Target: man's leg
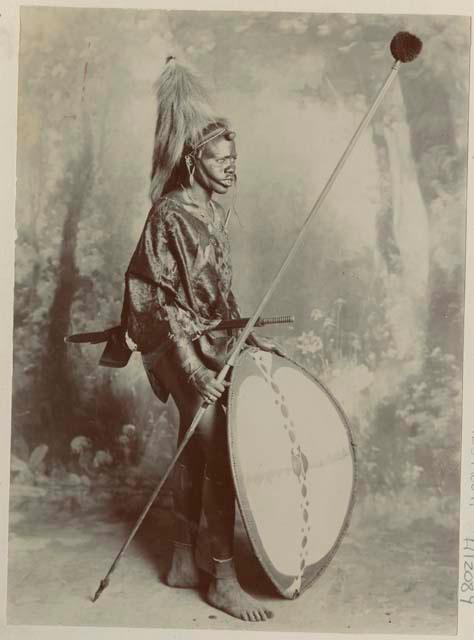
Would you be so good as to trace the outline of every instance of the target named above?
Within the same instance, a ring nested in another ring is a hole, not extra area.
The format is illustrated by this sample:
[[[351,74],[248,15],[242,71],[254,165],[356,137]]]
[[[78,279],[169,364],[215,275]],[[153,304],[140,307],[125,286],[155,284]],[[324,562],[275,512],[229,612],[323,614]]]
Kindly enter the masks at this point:
[[[244,591],[237,578],[234,562],[235,493],[231,472],[226,433],[227,426],[225,415],[221,406],[217,403],[213,408],[211,419],[204,422],[198,434],[203,446],[206,458],[206,465],[204,474],[203,507],[208,527],[213,565],[213,575],[207,595],[209,603],[235,617],[252,622],[263,621],[272,617],[272,613]]]
[[[235,496],[230,468],[226,431],[227,425],[223,408],[219,402],[208,407],[193,437],[187,446],[189,456],[195,460],[198,442],[206,463],[204,485],[198,485],[204,489],[203,505],[209,531],[213,561],[213,574],[207,595],[208,602],[217,608],[237,618],[248,621],[261,621],[271,617],[272,613],[244,591],[239,584],[235,570],[233,558],[233,545],[235,514]],[[198,393],[179,374],[171,355],[169,360],[163,358],[160,362],[160,373],[166,376],[167,385],[179,410],[181,419],[180,438],[184,436],[201,404],[202,400]],[[174,552],[171,573],[182,575],[181,564],[185,564],[187,568],[194,563],[194,547],[182,547],[181,551],[176,545]]]
[[[183,451],[183,461],[178,462],[174,474],[173,492],[174,514],[173,554],[171,565],[166,578],[167,585],[175,587],[188,588],[198,587],[199,583],[199,573],[195,559],[195,553],[201,510],[201,505],[203,474],[203,465],[200,453],[189,443],[190,451]],[[194,460],[190,454],[192,450],[196,455]]]
[[[210,406],[203,418],[202,422],[184,450],[175,468],[173,488],[174,517],[173,534],[173,555],[166,581],[169,586],[180,587],[197,587],[199,582],[199,573],[195,557],[196,545],[202,508],[203,483],[205,487],[208,481],[204,479],[205,458],[204,453],[205,445],[201,436],[201,428],[206,432],[212,431],[212,424],[215,420],[216,407]],[[180,411],[180,430],[178,444],[182,441],[201,403],[200,399],[191,394],[176,394],[175,399]],[[229,557],[233,541],[234,501],[232,492],[232,499],[225,504],[231,504],[231,521],[227,524],[217,522],[218,533],[214,536],[215,542],[223,551],[225,557]]]
[[[201,512],[203,472],[205,463],[201,448],[196,438],[192,438],[182,453],[173,470],[172,481],[174,516],[172,539],[173,549],[171,564],[165,579],[168,585],[175,587],[190,588],[199,586],[199,573],[195,559],[195,549]],[[159,385],[171,393],[180,415],[178,446],[182,441],[192,419],[193,407],[189,405],[186,395],[185,382],[182,381],[173,352],[169,352],[146,369],[152,388],[157,395],[153,382],[158,381]]]

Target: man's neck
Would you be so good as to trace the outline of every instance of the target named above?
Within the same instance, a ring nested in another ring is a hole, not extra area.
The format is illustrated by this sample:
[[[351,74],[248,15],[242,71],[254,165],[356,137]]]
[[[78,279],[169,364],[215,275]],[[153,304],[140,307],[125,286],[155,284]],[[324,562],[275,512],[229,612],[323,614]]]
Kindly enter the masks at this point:
[[[212,191],[205,190],[202,186],[195,182],[192,187],[188,187],[187,191],[193,203],[204,208],[207,208],[211,199]]]

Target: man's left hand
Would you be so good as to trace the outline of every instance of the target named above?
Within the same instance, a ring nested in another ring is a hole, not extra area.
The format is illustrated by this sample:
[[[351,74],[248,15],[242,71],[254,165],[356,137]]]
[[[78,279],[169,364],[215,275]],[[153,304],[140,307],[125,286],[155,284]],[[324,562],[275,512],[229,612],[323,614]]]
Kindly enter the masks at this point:
[[[248,344],[259,349],[263,351],[271,352],[282,357],[287,357],[287,355],[279,344],[268,338],[263,336],[258,336],[252,333],[251,333],[248,339]]]

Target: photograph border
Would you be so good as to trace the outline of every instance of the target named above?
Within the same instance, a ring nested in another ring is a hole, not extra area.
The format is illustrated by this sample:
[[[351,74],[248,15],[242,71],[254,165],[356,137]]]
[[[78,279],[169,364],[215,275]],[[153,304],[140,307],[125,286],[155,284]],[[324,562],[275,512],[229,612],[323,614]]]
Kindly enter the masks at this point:
[[[28,626],[6,626],[6,613],[9,474],[11,432],[12,354],[13,316],[14,251],[15,238],[16,136],[18,82],[19,12],[21,6],[142,9],[250,11],[275,11],[325,13],[352,13],[452,15],[470,16],[471,22],[469,122],[473,116],[474,57],[472,43],[473,3],[466,0],[433,0],[429,1],[385,0],[342,1],[296,0],[211,1],[193,0],[120,2],[93,1],[57,2],[43,2],[32,0],[24,4],[12,0],[0,3],[0,50],[4,55],[0,60],[0,68],[3,87],[0,105],[0,139],[2,143],[0,166],[3,187],[0,191],[0,206],[3,214],[2,227],[3,246],[0,252],[0,293],[4,308],[1,327],[0,353],[2,360],[2,377],[0,387],[0,410],[1,414],[0,445],[0,589],[1,612],[0,625],[0,638],[51,640],[70,638],[110,638],[119,639],[127,637],[131,629],[119,628]],[[467,640],[474,636],[474,597],[472,605],[461,602],[463,595],[461,589],[465,574],[465,562],[471,552],[474,556],[474,395],[472,391],[474,379],[474,231],[471,211],[473,198],[474,127],[469,126],[468,188],[467,201],[465,304],[463,382],[462,458],[461,471],[461,505],[458,601],[458,639]],[[249,639],[258,633],[265,633],[267,637],[323,637],[328,640],[337,638],[387,640],[400,634],[326,634],[296,632],[292,634],[276,632],[191,630],[161,629],[133,629],[134,638],[186,638],[207,638],[210,633]],[[403,635],[404,639],[434,638],[432,635]],[[472,541],[472,551],[464,546],[466,540]],[[453,636],[435,635],[440,640]]]

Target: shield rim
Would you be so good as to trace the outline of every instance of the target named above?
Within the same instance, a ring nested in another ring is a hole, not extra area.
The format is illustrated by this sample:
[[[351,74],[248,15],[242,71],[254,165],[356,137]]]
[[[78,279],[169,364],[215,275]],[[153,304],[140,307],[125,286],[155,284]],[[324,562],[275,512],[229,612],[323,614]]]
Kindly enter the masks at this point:
[[[262,545],[257,545],[254,540],[259,538],[254,520],[251,516],[251,512],[245,491],[240,482],[239,478],[243,475],[238,468],[238,464],[234,455],[234,431],[231,427],[234,396],[232,384],[242,358],[249,356],[252,348],[247,348],[240,353],[231,371],[227,415],[227,436],[230,464],[237,502],[245,529],[253,550],[265,573],[281,596],[287,599],[294,599],[309,588],[328,566],[338,549],[349,527],[355,501],[358,477],[357,460],[355,453],[356,445],[349,422],[340,404],[327,387],[302,365],[288,356],[273,355],[288,361],[304,372],[311,380],[317,384],[320,388],[333,403],[346,430],[348,436],[352,461],[352,487],[350,499],[340,531],[330,551],[312,566],[316,568],[314,575],[304,586],[291,597],[284,593],[282,588],[267,569],[267,565],[270,561]],[[279,573],[273,567],[273,573]]]

